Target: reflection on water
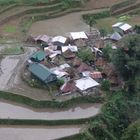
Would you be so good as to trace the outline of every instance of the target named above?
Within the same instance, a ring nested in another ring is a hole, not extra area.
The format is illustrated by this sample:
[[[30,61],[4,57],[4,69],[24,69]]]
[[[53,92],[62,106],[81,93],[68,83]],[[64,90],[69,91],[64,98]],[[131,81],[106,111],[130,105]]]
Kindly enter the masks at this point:
[[[83,107],[84,105],[80,107],[77,107],[66,110],[60,111],[59,112],[55,110],[47,109],[43,110],[43,112],[37,112],[33,110],[19,106],[14,105],[2,102],[0,102],[0,118],[8,118],[25,119],[39,119],[50,120],[67,119],[72,119],[85,118],[90,117],[95,115],[99,112],[101,105],[91,106],[85,108]]]
[[[6,88],[7,88],[8,81],[9,81],[13,73],[13,71],[17,65],[19,61],[19,59],[13,59],[9,57],[7,57],[3,59],[1,63],[1,67],[0,65],[1,69],[0,80],[0,89],[2,90]]]
[[[13,127],[3,127],[1,128],[0,126],[0,140],[44,140],[42,139],[47,140],[52,140],[58,138],[67,136],[79,133],[80,129],[81,128],[77,126],[65,127],[67,126],[63,127],[59,126],[61,127],[50,127],[36,128],[30,127],[26,128],[24,127],[25,128]]]

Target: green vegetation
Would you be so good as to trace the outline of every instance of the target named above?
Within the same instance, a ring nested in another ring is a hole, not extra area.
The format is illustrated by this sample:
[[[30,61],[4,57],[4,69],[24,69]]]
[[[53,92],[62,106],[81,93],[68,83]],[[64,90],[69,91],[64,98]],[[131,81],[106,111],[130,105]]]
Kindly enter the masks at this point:
[[[10,25],[6,25],[8,26],[5,26],[4,31],[8,33],[13,33],[17,31],[17,30],[14,26]]]
[[[52,3],[51,4],[58,2],[63,2],[65,7],[66,8],[78,6],[76,5],[80,3],[83,4],[84,4],[86,0],[80,0],[76,1],[72,0],[5,0],[7,1],[3,0],[0,0],[0,5],[2,6],[6,6],[14,4],[25,5],[42,5],[50,3],[48,4]]]
[[[128,35],[130,36],[126,36],[123,40],[121,40],[119,44],[120,48],[117,49],[117,52],[113,53],[114,57],[113,56],[113,61],[120,74],[123,74],[122,77],[125,78],[125,86],[123,89],[116,91],[105,92],[107,95],[107,101],[104,105],[102,109],[102,112],[99,118],[90,123],[89,130],[90,134],[92,134],[95,139],[98,140],[106,140],[104,139],[113,140],[120,140],[122,136],[123,140],[139,139],[140,138],[139,131],[139,124],[135,123],[131,125],[130,124],[139,119],[140,115],[140,103],[139,105],[140,100],[139,87],[140,79],[137,77],[140,77],[140,55],[139,57],[140,51],[140,45],[139,47],[140,36],[138,35]],[[127,65],[127,69],[123,68]],[[107,83],[106,82],[104,87],[106,87]],[[124,134],[124,132],[125,128],[126,130]]]
[[[96,119],[97,116],[95,116],[93,117],[81,119],[72,119],[56,120],[33,120],[35,119],[31,120],[25,119],[26,120],[22,119],[0,119],[0,125],[28,125],[41,126],[45,126],[48,125],[46,126],[50,125],[51,126],[56,125],[54,126],[59,125],[75,125],[84,124],[90,122],[92,120]]]
[[[138,77],[140,69],[140,58],[139,60],[140,56],[140,35],[131,35],[124,37],[121,41],[119,45],[122,47],[119,49],[114,53],[113,62],[115,65],[118,71],[119,71],[123,78],[129,81],[132,80],[136,80],[136,77]]]
[[[79,50],[77,56],[78,54],[78,57],[82,59],[82,61],[86,62],[91,61],[95,60],[94,59],[94,56],[91,50],[87,48],[83,48]]]
[[[78,1],[72,0],[62,0],[63,8],[66,9],[72,8],[76,8],[85,4],[86,0],[76,0]]]
[[[51,1],[49,0],[39,0],[41,1],[33,0],[0,0],[0,5],[2,6],[14,4],[20,4],[33,5],[38,5],[45,4]]]
[[[85,139],[86,140],[86,137],[82,134],[75,134],[77,135],[73,135],[71,136],[58,139],[59,140],[84,140]]]
[[[62,0],[61,1],[57,1],[55,5],[51,5],[44,8],[37,9],[35,8],[28,10],[23,14],[25,14],[27,15],[23,18],[22,19],[20,23],[20,28],[23,33],[26,33],[31,26],[33,22],[34,22],[38,21],[52,18],[56,17],[61,15],[61,12],[60,15],[59,14],[59,12],[66,11],[66,14],[67,13],[72,12],[74,8],[80,7],[84,6],[83,5],[86,1],[87,0],[80,1]],[[69,11],[67,10],[72,9],[72,11]],[[65,14],[65,12],[63,12],[62,15]],[[32,15],[30,14],[34,14],[35,15]],[[36,12],[38,14],[35,14]]]
[[[130,125],[125,131],[125,132],[122,137],[122,140],[139,140],[140,138],[140,120],[137,121],[131,124]]]
[[[102,83],[102,89],[105,91],[109,91],[110,89],[110,82],[107,80],[103,80]]]
[[[140,34],[140,25],[135,25],[134,30],[137,34]]]
[[[0,99],[2,99],[18,103],[25,105],[32,106],[30,107],[37,108],[61,108],[59,109],[63,108],[67,108],[71,106],[83,103],[101,103],[105,100],[104,99],[103,97],[95,96],[96,95],[92,96],[88,96],[73,98],[69,100],[61,102],[57,101],[44,101],[46,100],[42,101],[39,101],[23,96],[7,92],[1,91],[0,92]]]
[[[115,11],[120,10],[118,9],[123,8],[130,5],[134,4],[137,0],[125,0],[127,1],[123,1],[119,3],[115,4],[111,7],[111,12],[113,13]]]
[[[98,13],[90,14],[86,14],[82,15],[82,17],[85,23],[89,25],[90,26],[90,30],[91,32],[91,27],[93,27],[93,26],[98,24],[98,20],[105,18],[110,17],[110,11],[108,10],[104,11]],[[107,31],[106,27],[101,27],[99,28],[102,32],[103,37],[107,32]]]
[[[77,136],[78,135],[73,136],[72,138],[78,139],[79,137],[83,140],[139,140],[140,138],[140,119],[139,121],[140,115],[140,82],[140,45],[140,35],[134,35],[129,35],[125,37],[119,43],[120,48],[117,49],[117,52],[111,52],[113,56],[114,54],[113,60],[111,59],[120,73],[121,74],[123,73],[122,77],[125,79],[125,85],[121,90],[121,88],[115,91],[109,91],[109,84],[106,80],[105,82],[102,86],[105,91],[106,97],[106,101],[103,107],[102,108],[101,114],[94,119],[95,120],[90,121],[89,125],[88,130],[83,133],[82,134]],[[127,65],[127,69],[123,68]]]
[[[31,26],[33,22],[33,18],[31,18],[27,20],[24,20],[21,22],[20,29],[23,33],[26,33]]]
[[[94,17],[95,16],[88,15],[84,16],[86,15],[83,15],[83,19],[85,23],[89,25],[90,29],[90,33],[91,32],[91,28],[92,28],[95,23],[96,25],[96,21]]]
[[[8,49],[8,47],[2,50],[1,51],[0,53],[4,55],[16,55],[24,53],[24,48],[18,45],[17,46],[9,47]]]
[[[111,16],[110,15],[110,11],[108,10],[104,11],[102,11],[97,13],[91,14],[86,14],[82,15],[83,20],[85,20],[85,21],[91,18],[94,18],[92,19],[97,20]]]
[[[100,28],[99,30],[101,37],[105,37],[106,36],[108,31],[104,28]]]
[[[107,59],[107,61],[109,61],[110,62],[112,58],[112,52],[113,52],[112,48],[112,44],[108,43],[110,44],[105,45],[107,46],[103,48],[103,57]]]
[[[137,9],[129,12],[130,15],[140,15],[140,8]]]
[[[129,15],[125,15],[120,17],[117,19],[121,22],[127,22],[130,18],[130,16]]]

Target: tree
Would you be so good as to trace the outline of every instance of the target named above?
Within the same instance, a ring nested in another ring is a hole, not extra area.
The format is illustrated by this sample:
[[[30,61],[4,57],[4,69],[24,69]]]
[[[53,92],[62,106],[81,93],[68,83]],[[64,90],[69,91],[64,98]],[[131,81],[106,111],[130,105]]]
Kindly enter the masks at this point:
[[[77,55],[78,55],[79,59],[80,58],[85,62],[93,61],[94,60],[94,56],[92,52],[89,48],[83,48],[85,49],[80,49]]]
[[[122,140],[140,140],[140,120],[139,120],[135,122],[129,125],[129,126],[126,130],[122,137]]]
[[[107,44],[106,47],[103,48],[103,57],[107,59],[109,61],[111,61],[112,53],[113,49],[112,51],[111,44]]]
[[[110,89],[110,82],[107,80],[103,80],[102,83],[102,89],[106,91],[109,91]]]
[[[93,16],[89,14],[85,15],[83,15],[83,19],[85,23],[89,25],[90,29],[90,33],[91,32],[93,25],[96,24],[96,20],[95,20],[94,16]]]
[[[140,25],[135,25],[134,30],[136,33],[140,34]]]
[[[105,37],[107,34],[107,30],[104,28],[102,28],[99,30],[101,37]]]
[[[140,35],[130,35],[128,36],[127,36],[123,39],[121,41],[119,45],[121,47],[117,49],[117,51],[113,54],[113,58],[112,60],[118,71],[127,82],[126,81],[128,92],[134,92],[137,87],[138,81],[136,80],[140,75]]]

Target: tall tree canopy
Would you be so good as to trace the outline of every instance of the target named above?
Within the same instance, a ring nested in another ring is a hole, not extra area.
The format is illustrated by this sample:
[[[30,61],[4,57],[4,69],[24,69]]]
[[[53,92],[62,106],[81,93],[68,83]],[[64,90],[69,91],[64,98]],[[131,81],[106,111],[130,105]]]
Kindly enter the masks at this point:
[[[129,35],[123,38],[119,43],[120,48],[116,51],[115,52],[113,56],[113,62],[116,67],[122,76],[127,82],[128,80],[128,84],[132,86],[133,89],[135,84],[136,86],[139,82],[138,77],[140,77],[140,35]],[[130,89],[130,86],[129,87]]]

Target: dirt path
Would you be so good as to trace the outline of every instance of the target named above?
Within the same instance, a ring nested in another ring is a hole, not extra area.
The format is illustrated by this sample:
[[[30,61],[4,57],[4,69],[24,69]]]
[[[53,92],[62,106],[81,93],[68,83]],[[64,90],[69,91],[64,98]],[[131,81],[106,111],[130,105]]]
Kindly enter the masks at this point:
[[[28,127],[30,126],[26,127],[27,126],[22,127],[22,128],[17,126],[17,127],[15,126],[13,127],[0,127],[0,140],[44,140],[42,139],[47,140],[52,140],[67,136],[73,135],[79,133],[81,128],[81,126],[67,126],[51,127],[52,126],[46,127],[41,127],[43,128],[37,127]]]
[[[4,102],[0,102],[0,108],[3,108],[0,111],[0,118],[20,119],[33,119],[50,120],[54,120],[69,119],[73,119],[86,118],[94,116],[98,114],[100,110],[101,106],[101,104],[89,105],[88,106],[84,105],[75,107],[65,110],[63,110],[59,111],[54,109],[36,110],[31,110],[31,109],[16,105],[10,104]]]

